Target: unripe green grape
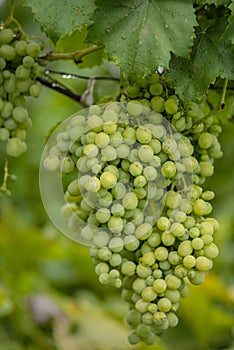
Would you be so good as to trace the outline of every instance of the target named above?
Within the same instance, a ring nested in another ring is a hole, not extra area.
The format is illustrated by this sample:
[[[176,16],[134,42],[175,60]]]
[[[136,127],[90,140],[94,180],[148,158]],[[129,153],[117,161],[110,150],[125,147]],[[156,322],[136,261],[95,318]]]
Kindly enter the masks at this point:
[[[116,149],[117,156],[118,158],[122,158],[124,159],[128,158],[130,151],[130,150],[129,146],[125,144],[123,144],[119,145]]]
[[[109,248],[105,247],[101,247],[103,248],[98,249],[98,253],[97,254],[99,259],[105,261],[109,261],[111,259],[112,255],[112,253]]]
[[[177,101],[173,98],[168,98],[165,102],[165,109],[166,113],[171,114],[171,115],[176,113],[178,109]]]
[[[15,73],[16,77],[21,80],[28,80],[30,76],[31,71],[29,70],[31,69],[27,68],[23,65],[20,65],[16,68]]]
[[[160,153],[161,149],[161,143],[160,141],[156,139],[152,139],[149,143],[149,145],[153,150],[154,154],[156,154]]]
[[[112,135],[110,134],[114,134],[117,129],[117,126],[115,122],[109,121],[107,121],[103,123],[103,131],[106,133]]]
[[[149,245],[150,246],[154,248],[160,245],[161,241],[161,235],[159,233],[155,233],[153,232],[150,236],[147,241]]]
[[[150,302],[156,299],[157,298],[157,294],[153,288],[154,287],[148,286],[150,287],[146,287],[142,292],[141,295],[143,300],[147,302]]]
[[[181,195],[178,192],[170,191],[168,192],[167,192],[166,196],[166,200],[165,205],[170,209],[175,209],[179,207],[182,199]]]
[[[12,131],[16,130],[18,125],[17,124],[14,120],[13,118],[8,118],[4,123],[4,127],[9,130]]]
[[[196,262],[196,258],[192,255],[189,255],[185,256],[183,260],[183,264],[187,269],[191,269],[195,266]]]
[[[142,188],[146,185],[147,181],[145,177],[142,175],[138,175],[140,176],[136,176],[133,183],[136,188]]]
[[[119,203],[116,203],[112,205],[111,210],[111,214],[114,216],[118,216],[116,217],[120,216],[120,217],[124,215],[125,211],[123,206]]]
[[[138,204],[138,199],[135,193],[133,193],[129,192],[125,194],[122,200],[122,204],[125,209],[128,210],[132,210],[136,209],[136,208]]]
[[[203,283],[205,278],[205,273],[201,271],[193,271],[192,270],[193,274],[190,278],[190,276],[188,276],[190,282],[195,285],[199,285]]]
[[[39,55],[41,50],[39,45],[38,44],[34,42],[30,42],[27,46],[27,54],[30,56],[34,58],[37,58]]]
[[[170,299],[169,299],[165,297],[164,297],[160,299],[159,298],[158,305],[158,309],[162,312],[166,313],[170,311],[171,309],[172,304]]]
[[[150,93],[155,96],[161,95],[163,91],[163,85],[161,83],[157,82],[158,83],[151,84],[149,88]]]
[[[196,266],[197,270],[202,271],[206,271],[210,270],[212,266],[211,261],[211,260],[206,257],[202,256],[198,256],[200,257],[197,257],[196,262]]]
[[[142,114],[143,110],[143,108],[142,104],[138,101],[133,100],[129,102],[128,101],[127,108],[128,113],[135,117],[136,117]]]
[[[74,170],[75,166],[73,160],[69,157],[64,157],[61,162],[60,169],[61,167],[61,172],[65,174],[71,173]]]
[[[17,90],[21,93],[24,94],[28,93],[29,90],[31,85],[32,85],[32,81],[29,79],[25,80],[17,79],[16,82],[16,86]]]
[[[176,167],[174,163],[175,162],[170,161],[166,161],[168,162],[165,162],[162,166],[161,170],[164,177],[165,176],[167,178],[173,178],[175,176],[177,169],[176,171]]]
[[[26,144],[19,139],[17,138],[11,138],[7,141],[6,150],[6,154],[11,157],[18,157],[23,154],[26,150]]]
[[[143,223],[141,224],[136,228],[135,235],[138,239],[143,240],[145,240],[150,237],[151,234],[153,229],[152,230],[152,225],[148,223]]]
[[[105,147],[109,144],[110,140],[110,139],[109,135],[105,134],[107,133],[101,132],[97,134],[96,135],[95,139],[95,143],[99,148],[103,148]]]
[[[122,218],[118,217],[111,216],[107,223],[108,227],[109,228],[111,232],[116,233],[116,234],[121,232],[123,228],[123,222]]]
[[[156,293],[159,294],[164,293],[166,291],[167,287],[167,285],[164,279],[159,278],[155,280],[153,284],[153,287]]]
[[[164,247],[157,247],[154,252],[154,257],[155,255],[156,260],[161,261],[166,261],[168,257],[168,250]]]
[[[122,264],[121,269],[122,274],[126,275],[127,276],[133,276],[135,273],[136,267],[135,263],[131,261],[127,261]]]
[[[176,239],[174,235],[167,231],[166,231],[162,233],[162,243],[166,246],[173,246],[175,242],[175,238]]]
[[[153,158],[153,152],[152,148],[148,145],[142,145],[138,150],[138,155],[141,161],[146,163],[150,162]]]
[[[159,96],[156,96],[151,99],[151,106],[154,111],[158,113],[160,113],[164,111],[164,100],[163,98]]]
[[[152,266],[155,262],[155,257],[153,252],[150,251],[145,253],[144,254],[141,259],[141,263],[146,266]]]
[[[139,264],[138,266],[137,264],[136,272],[138,276],[142,278],[146,278],[152,274],[152,272],[151,268],[143,265],[144,264]]]
[[[24,40],[20,40],[16,42],[15,45],[15,50],[17,54],[17,55],[22,56],[26,56],[27,52],[27,42]]]
[[[211,207],[210,203],[205,202],[203,199],[198,199],[194,202],[193,209],[195,214],[201,216],[207,215],[211,213],[212,209],[212,205]]]
[[[219,250],[215,243],[211,242],[210,244],[204,246],[204,254],[206,258],[211,259],[215,259],[219,254]]]
[[[169,229],[170,225],[170,222],[168,218],[164,216],[162,216],[157,220],[157,224],[156,222],[158,228],[162,231],[164,231],[168,229]]]
[[[212,139],[213,141],[211,134],[207,132],[203,132],[199,137],[198,139],[198,143],[200,147],[204,149],[208,149],[212,144]]]
[[[141,174],[143,170],[143,165],[139,162],[134,162],[130,164],[129,170],[130,174],[134,176],[137,176]]]
[[[172,304],[179,302],[180,298],[180,295],[179,291],[174,289],[175,290],[167,289],[165,292],[165,297],[170,300]],[[172,307],[171,308],[172,310]]]
[[[121,255],[117,253],[113,253],[110,260],[109,261],[110,265],[114,267],[121,265],[122,261],[122,259]]]
[[[15,76],[11,75],[11,77],[4,82],[4,88],[7,93],[14,93],[16,89],[16,81]]]
[[[56,155],[50,154],[52,155],[48,155],[44,160],[43,164],[46,169],[50,171],[54,171],[58,169],[60,165],[60,161],[58,157]]]
[[[116,176],[112,173],[108,171],[107,172],[103,172],[101,176],[100,177],[100,181],[102,186],[107,189],[113,188],[116,184],[117,180]]]
[[[35,62],[33,58],[30,56],[27,56],[23,57],[23,58],[22,62],[25,68],[31,68],[33,67]]]
[[[124,246],[127,251],[136,251],[140,244],[139,240],[133,235],[129,235],[125,237],[124,238]]]
[[[174,272],[175,276],[180,277],[178,278],[182,278],[186,277],[188,273],[188,269],[186,268],[181,264],[180,264],[176,266],[175,267]]]
[[[195,250],[199,250],[203,248],[204,244],[203,240],[201,238],[197,237],[198,238],[194,238],[191,243],[192,244],[192,248]]]
[[[22,107],[15,107],[13,110],[12,114],[14,119],[18,122],[21,123],[28,119],[29,117],[27,109],[26,109]]]
[[[147,285],[145,279],[139,278],[137,278],[133,283],[132,287],[134,291],[135,292],[139,294],[141,294],[146,287]]]
[[[5,101],[4,104],[3,108],[1,112],[1,117],[5,119],[9,118],[11,115],[14,107],[12,103],[8,101]]]
[[[213,242],[213,236],[209,234],[205,234],[201,237],[204,243],[204,245],[207,245]]]
[[[177,147],[177,142],[172,138],[167,138],[167,139],[163,141],[162,145],[162,149],[165,153],[170,154],[172,154],[176,152],[178,145]]]
[[[181,263],[182,262],[182,258],[178,253],[177,251],[171,251],[168,256],[168,260],[171,265],[177,265]]]
[[[10,136],[10,134],[9,130],[8,130],[5,128],[0,128],[0,141],[7,141]]]
[[[0,57],[0,71],[3,71],[5,68],[7,64],[4,58]]]
[[[99,276],[99,282],[102,284],[109,284],[110,279],[108,273],[101,273]]]
[[[204,177],[209,177],[213,175],[214,171],[214,167],[211,163],[207,162],[201,162],[199,163],[200,169],[200,175]]]
[[[138,141],[143,144],[147,144],[150,143],[151,139],[152,139],[152,135],[150,131],[142,127],[138,127],[136,131],[136,137],[137,141]]]
[[[0,44],[6,44],[10,43],[13,39],[14,38],[14,34],[12,30],[9,28],[4,28],[6,29],[1,29],[0,32]]]
[[[104,231],[100,231],[98,232],[94,235],[93,242],[95,246],[99,248],[104,247],[106,247],[110,239],[109,234],[106,232]]]
[[[29,92],[32,97],[37,98],[40,96],[41,91],[41,87],[39,83],[35,83],[31,85],[29,89]]]
[[[156,169],[152,166],[146,166],[143,171],[143,174],[146,180],[149,181],[154,181],[157,177],[158,174]]]
[[[104,223],[108,222],[108,221],[110,218],[110,210],[107,208],[101,208],[97,210],[96,214],[95,214],[97,219],[100,223]]]
[[[184,228],[183,224],[179,223],[180,222],[176,222],[172,224],[170,228],[170,233],[174,235],[174,236],[179,238],[183,236],[185,232],[185,228]]]
[[[186,240],[182,242],[181,242],[178,247],[178,252],[181,257],[184,257],[188,255],[192,254],[192,252],[193,250],[191,241],[187,240]]]
[[[125,143],[129,145],[133,145],[135,143],[136,139],[136,133],[135,129],[129,126],[127,126],[124,130],[122,135]]]
[[[7,61],[13,61],[16,56],[16,53],[14,47],[11,46],[7,44],[2,44],[0,48],[0,53],[1,57]]]

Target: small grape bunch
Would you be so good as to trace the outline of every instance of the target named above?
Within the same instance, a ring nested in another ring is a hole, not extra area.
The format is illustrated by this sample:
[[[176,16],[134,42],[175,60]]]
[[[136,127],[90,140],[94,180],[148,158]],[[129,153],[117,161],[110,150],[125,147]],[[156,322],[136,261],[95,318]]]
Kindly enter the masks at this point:
[[[40,74],[43,74],[43,69],[39,57],[41,50],[40,45],[33,41],[26,40],[19,32],[12,29],[2,27],[0,30],[0,142],[5,142],[5,151],[7,157],[18,157],[26,151],[27,147],[26,143],[27,129],[31,127],[32,123],[28,112],[26,96],[39,97],[41,89],[40,85],[36,79]]]

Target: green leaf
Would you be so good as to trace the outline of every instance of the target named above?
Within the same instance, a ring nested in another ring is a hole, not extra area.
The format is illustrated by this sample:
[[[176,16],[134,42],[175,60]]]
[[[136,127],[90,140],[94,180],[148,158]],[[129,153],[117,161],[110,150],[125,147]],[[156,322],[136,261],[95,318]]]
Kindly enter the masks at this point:
[[[229,7],[231,11],[232,14],[229,19],[229,24],[228,26],[225,34],[224,37],[227,40],[231,40],[234,45],[234,2],[233,0]]]
[[[230,0],[196,0],[195,3],[201,5],[209,4],[208,5],[214,4],[215,6],[219,6],[224,5],[224,6],[229,4]]]
[[[25,5],[31,7],[36,20],[38,21],[43,31],[55,42],[62,36],[72,33],[75,29],[81,29],[91,24],[92,22],[91,18],[93,13],[95,9],[95,0],[69,0],[71,1],[63,0],[25,0]]]
[[[232,46],[230,41],[223,40],[223,35],[228,21],[222,17],[217,20],[217,21],[215,26],[208,29],[204,32],[200,31],[197,35],[195,43],[190,59],[184,59],[173,56],[171,61],[170,70],[166,75],[172,82],[176,90],[176,93],[186,102],[198,99],[206,92],[210,84],[215,82],[216,78],[219,76],[223,78],[234,79],[234,58],[232,54]]]
[[[124,0],[113,1],[105,0],[97,0],[96,4],[97,8],[94,14],[94,23],[89,29],[89,33],[88,38],[90,42],[98,44],[105,44],[108,53],[111,59],[113,59],[120,65],[123,75],[128,79],[134,81],[156,70],[159,66],[168,67],[172,52],[176,55],[184,57],[188,56],[192,42],[193,34],[193,28],[196,24],[193,6],[191,1],[167,0],[131,0],[127,2]]]

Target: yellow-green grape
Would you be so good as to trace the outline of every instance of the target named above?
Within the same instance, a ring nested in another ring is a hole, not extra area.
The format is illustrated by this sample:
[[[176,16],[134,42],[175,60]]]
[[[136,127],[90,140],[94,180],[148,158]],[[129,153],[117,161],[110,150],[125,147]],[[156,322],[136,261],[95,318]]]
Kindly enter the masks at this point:
[[[141,103],[137,101],[132,101],[127,104],[127,110],[129,114],[135,117],[136,117],[142,114],[143,110],[143,107]]]

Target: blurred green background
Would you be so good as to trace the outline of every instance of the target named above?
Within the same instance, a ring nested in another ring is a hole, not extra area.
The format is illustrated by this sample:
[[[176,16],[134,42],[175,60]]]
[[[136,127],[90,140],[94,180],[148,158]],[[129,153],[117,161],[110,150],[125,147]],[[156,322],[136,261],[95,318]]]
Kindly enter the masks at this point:
[[[82,107],[78,103],[44,86],[41,97],[36,100],[28,98],[28,105],[33,122],[33,126],[28,135],[28,152],[10,164],[10,172],[17,176],[17,181],[9,184],[12,197],[0,196],[0,350],[110,350],[127,349],[182,350],[205,350],[234,349],[234,136],[234,124],[231,120],[224,125],[221,141],[225,157],[215,162],[216,170],[215,175],[206,183],[206,187],[216,192],[213,215],[220,221],[221,227],[215,238],[220,250],[220,255],[215,261],[213,270],[207,276],[204,284],[198,287],[191,287],[189,297],[182,300],[179,312],[180,324],[174,329],[167,331],[154,346],[132,346],[127,343],[128,328],[124,320],[127,307],[120,297],[119,292],[112,288],[100,285],[94,271],[88,249],[70,240],[57,231],[47,216],[40,197],[38,172],[41,156],[44,146],[44,137],[56,123],[65,119]],[[78,68],[68,62],[52,64],[52,68],[74,72],[86,75],[118,75],[118,69],[112,64],[105,63],[91,68]],[[23,1],[17,1],[16,16],[27,33],[34,34],[40,33],[38,25],[34,22],[30,10],[22,6]],[[107,80],[95,84],[94,97],[96,102],[106,95],[118,94],[118,84]],[[78,93],[84,93],[88,81],[77,79],[68,83]],[[0,1],[0,21],[4,21],[7,11],[7,1]],[[67,39],[57,45],[69,51],[75,39]],[[90,58],[90,65],[100,63],[100,54]],[[0,177],[2,180],[3,159],[0,148]]]

